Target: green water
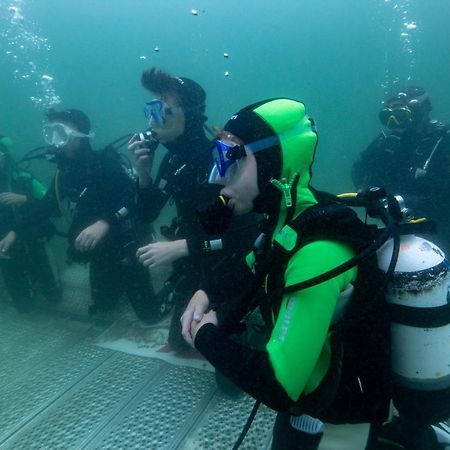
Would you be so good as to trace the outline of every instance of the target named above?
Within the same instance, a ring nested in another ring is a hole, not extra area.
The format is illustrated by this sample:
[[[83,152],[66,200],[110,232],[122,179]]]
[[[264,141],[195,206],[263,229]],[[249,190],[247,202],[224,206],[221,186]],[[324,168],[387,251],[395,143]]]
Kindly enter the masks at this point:
[[[61,99],[60,107],[74,107],[87,111],[96,133],[95,145],[99,147],[121,135],[145,128],[142,106],[148,95],[140,86],[139,77],[144,68],[157,65],[176,75],[188,76],[202,84],[208,93],[208,113],[211,125],[222,125],[233,112],[251,102],[274,96],[291,96],[305,101],[319,128],[320,143],[314,175],[314,185],[332,190],[351,189],[349,174],[351,163],[378,130],[377,111],[384,96],[398,84],[417,83],[429,90],[436,118],[450,122],[448,78],[450,70],[450,42],[447,31],[450,15],[449,0],[318,0],[314,1],[294,0],[263,1],[259,0],[79,0],[75,2],[64,0],[0,0],[0,133],[12,135],[18,156],[41,143],[42,112],[53,102],[44,96],[50,92]],[[53,169],[44,163],[36,163],[35,171],[48,178]],[[50,75],[53,79],[50,85],[42,86],[41,75]],[[24,20],[15,20],[12,7],[17,8]]]

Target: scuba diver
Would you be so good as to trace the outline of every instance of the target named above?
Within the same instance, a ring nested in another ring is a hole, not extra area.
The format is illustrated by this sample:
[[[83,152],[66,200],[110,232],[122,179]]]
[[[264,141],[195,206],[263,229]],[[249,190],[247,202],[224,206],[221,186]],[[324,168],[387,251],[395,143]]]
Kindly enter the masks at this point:
[[[53,217],[64,216],[69,224],[67,258],[68,262],[89,263],[91,297],[92,303],[88,310],[90,315],[112,310],[122,294],[126,294],[138,318],[146,323],[153,323],[161,318],[160,305],[156,304],[149,274],[138,262],[134,255],[139,244],[135,229],[135,191],[134,182],[126,172],[117,153],[108,149],[95,151],[91,148],[90,140],[94,135],[91,131],[90,119],[81,111],[74,108],[62,111],[50,110],[46,113],[47,122],[43,130],[45,140],[53,149],[53,160],[57,165],[57,170],[50,188],[44,197],[34,203],[30,217],[36,221]]]
[[[0,135],[0,266],[3,276],[6,289],[12,299],[13,305],[20,312],[33,310],[35,294],[39,292],[51,303],[58,303],[61,299],[61,287],[57,276],[54,271],[47,252],[46,243],[53,233],[48,221],[41,227],[36,226],[33,221],[28,221],[22,226],[23,219],[32,201],[42,198],[45,193],[45,188],[31,173],[18,168],[11,154],[12,148],[12,141],[9,137]]]
[[[234,277],[232,287],[226,280],[231,268],[240,263],[257,235],[257,220],[253,217],[233,221],[226,235],[220,236],[214,233],[222,224],[210,224],[212,235],[206,234],[199,221],[200,209],[217,198],[218,188],[208,183],[210,142],[205,133],[205,109],[206,93],[198,83],[185,77],[173,77],[164,71],[152,68],[143,72],[141,82],[144,88],[151,92],[154,98],[145,105],[144,112],[150,128],[145,133],[137,134],[130,140],[129,148],[135,160],[138,174],[138,203],[143,219],[150,222],[157,218],[165,204],[173,202],[176,208],[176,217],[170,226],[161,227],[161,234],[168,240],[155,242],[138,249],[137,255],[142,264],[151,268],[164,264],[173,263],[173,274],[166,283],[166,289],[161,292],[172,301],[173,313],[169,333],[169,344],[177,353],[189,349],[181,335],[180,317],[193,293],[200,288],[208,285],[212,295],[232,301],[250,275],[247,268],[243,266],[239,279]],[[167,149],[153,181],[151,175],[154,155],[159,143]]]
[[[256,103],[242,109],[232,116],[212,148],[214,165],[208,181],[222,185],[220,193],[224,204],[236,216],[254,211],[267,214],[263,229],[246,261],[254,272],[254,283],[233,310],[225,313],[203,289],[196,292],[181,318],[183,335],[186,341],[202,353],[211,364],[250,395],[278,412],[273,432],[272,450],[318,449],[323,433],[324,423],[370,423],[371,427],[366,450],[403,448],[413,450],[445,449],[450,443],[450,434],[440,428],[437,432],[423,416],[405,426],[405,416],[387,423],[394,382],[391,367],[391,323],[384,290],[397,262],[393,257],[385,272],[379,268],[375,251],[385,244],[395,226],[385,208],[392,208],[380,189],[357,195],[370,206],[372,195],[380,215],[388,225],[382,234],[376,226],[361,222],[353,210],[329,194],[317,192],[310,186],[311,172],[318,138],[314,122],[306,115],[304,103],[286,98],[277,98]],[[261,350],[242,345],[229,338],[229,328],[258,306],[270,330],[266,346]],[[448,265],[439,250],[430,244],[420,248],[440,257],[439,286],[445,291],[448,287]],[[437,392],[444,398],[441,412],[434,411],[432,420],[442,420],[450,415],[449,386]],[[438,383],[448,383],[448,369]],[[395,236],[394,241],[397,255],[400,244]],[[412,274],[417,287],[417,273]]]
[[[353,165],[352,172],[353,182],[358,190],[372,186],[384,186],[388,192],[401,192],[409,206],[418,214],[435,220],[438,225],[437,243],[446,251],[450,251],[450,210],[448,200],[448,194],[450,187],[450,127],[430,118],[432,107],[428,93],[422,87],[410,86],[400,90],[387,100],[379,113],[379,119],[384,128]]]

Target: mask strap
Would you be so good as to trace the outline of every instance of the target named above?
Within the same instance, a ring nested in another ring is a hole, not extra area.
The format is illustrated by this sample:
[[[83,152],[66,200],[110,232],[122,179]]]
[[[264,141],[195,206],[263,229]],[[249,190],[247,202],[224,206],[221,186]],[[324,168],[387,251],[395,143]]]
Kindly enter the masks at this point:
[[[88,134],[86,134],[72,130],[72,132],[70,133],[73,137],[82,138],[86,138],[91,139],[95,137],[95,132],[91,132]]]
[[[268,148],[278,144],[279,141],[277,136],[271,136],[268,137],[245,145],[247,147],[254,153]]]

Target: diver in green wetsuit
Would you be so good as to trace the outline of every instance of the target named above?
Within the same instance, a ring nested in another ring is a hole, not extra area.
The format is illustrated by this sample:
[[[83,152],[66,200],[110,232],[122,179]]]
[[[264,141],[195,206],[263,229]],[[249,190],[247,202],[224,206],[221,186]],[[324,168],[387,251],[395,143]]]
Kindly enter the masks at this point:
[[[322,274],[350,260],[362,250],[357,242],[361,221],[344,210],[335,215],[336,226],[344,232],[332,234],[333,223],[323,207],[324,201],[310,186],[311,170],[317,142],[317,135],[313,121],[306,114],[303,103],[290,99],[280,98],[260,102],[244,108],[230,118],[212,148],[213,166],[209,181],[223,185],[221,199],[225,208],[238,215],[256,211],[268,215],[263,234],[256,240],[254,250],[247,259],[255,274],[255,285],[233,312],[217,310],[205,291],[198,291],[191,300],[181,319],[183,335],[187,342],[194,346],[220,371],[252,396],[278,412],[273,434],[272,449],[317,449],[323,435],[323,421],[338,423],[370,422],[372,426],[367,449],[404,448],[393,441],[393,447],[378,445],[379,428],[389,415],[390,389],[390,357],[389,322],[381,293],[384,280],[374,257],[335,277],[306,289],[286,291],[288,287]],[[242,318],[256,299],[271,333],[263,350],[243,346],[231,340],[227,328],[233,317]],[[265,291],[263,296],[254,288],[262,285]]]
[[[289,426],[289,409],[295,406],[299,399],[314,392],[325,378],[331,363],[331,349],[329,331],[340,295],[347,290],[356,279],[358,272],[355,268],[331,280],[301,292],[282,297],[279,312],[270,312],[273,318],[271,335],[264,351],[242,348],[228,338],[218,325],[217,317],[214,310],[202,315],[209,307],[209,300],[203,291],[197,292],[182,318],[184,336],[216,367],[247,392],[280,412],[274,434],[274,448],[280,448],[287,443],[278,443]],[[210,181],[225,185],[220,193],[229,198],[228,207],[233,209],[233,214],[244,214],[254,210],[269,214],[267,239],[276,240],[288,249],[296,243],[295,231],[284,226],[286,222],[316,204],[317,200],[309,187],[310,169],[314,156],[317,138],[313,123],[307,116],[302,103],[286,99],[278,99],[253,105],[240,111],[229,120],[222,137],[216,144],[215,164]],[[355,253],[349,245],[337,242],[321,240],[305,246],[292,257],[284,271],[286,285],[294,284],[325,272],[353,257]],[[306,446],[300,447],[294,442],[296,448],[316,448],[322,435],[323,424],[309,415],[301,415],[292,420],[300,422],[297,433]],[[235,158],[235,164],[229,149],[245,149],[240,158]]]

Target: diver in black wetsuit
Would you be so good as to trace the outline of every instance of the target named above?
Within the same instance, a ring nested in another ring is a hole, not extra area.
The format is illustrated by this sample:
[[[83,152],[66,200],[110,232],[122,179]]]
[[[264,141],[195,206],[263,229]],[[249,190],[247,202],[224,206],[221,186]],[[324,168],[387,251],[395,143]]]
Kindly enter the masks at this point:
[[[44,197],[45,188],[30,172],[21,170],[17,167],[11,154],[12,142],[10,138],[0,135],[0,269],[3,275],[6,289],[12,300],[13,306],[22,312],[30,311],[34,305],[34,297],[37,292],[41,292],[48,301],[55,303],[61,300],[61,288],[58,278],[54,272],[46,250],[46,241],[53,234],[51,229],[46,222],[42,227],[38,227],[31,221],[26,222],[19,232],[22,217],[26,214],[31,201]]]
[[[51,109],[47,114],[48,123],[44,127],[44,136],[48,144],[57,148],[55,158],[58,168],[50,189],[42,200],[35,202],[33,210],[33,221],[42,218],[55,217],[64,214],[63,202],[67,202],[69,206],[68,262],[90,262],[90,283],[92,302],[88,312],[92,314],[113,309],[121,295],[125,292],[139,319],[151,323],[161,319],[160,306],[156,304],[148,272],[140,265],[134,255],[138,244],[135,229],[135,189],[134,182],[126,173],[117,154],[111,150],[93,151],[89,141],[93,135],[90,130],[90,122],[87,116],[79,110],[71,109],[58,112]]]
[[[188,348],[181,335],[180,317],[187,302],[195,291],[201,286],[219,298],[226,298],[231,302],[239,296],[249,274],[248,270],[242,262],[242,258],[249,250],[258,234],[256,216],[233,221],[229,230],[223,237],[207,235],[199,222],[198,209],[203,205],[209,205],[217,198],[219,189],[208,183],[210,164],[209,152],[210,142],[204,131],[206,93],[199,84],[185,77],[173,77],[163,71],[153,68],[143,72],[141,80],[142,85],[154,95],[153,100],[146,104],[145,111],[149,124],[151,135],[144,143],[136,134],[130,142],[129,148],[135,158],[139,177],[139,204],[142,215],[148,221],[153,221],[168,201],[175,202],[177,215],[171,226],[162,230],[169,240],[152,243],[139,249],[137,255],[144,266],[153,267],[163,264],[174,263],[173,276],[168,280],[175,305],[169,335],[169,343],[174,350],[181,351]],[[162,161],[155,180],[151,179],[150,173],[152,168],[154,152],[160,142],[168,151]],[[236,271],[239,276],[234,276],[231,283],[226,281],[231,270]]]
[[[384,128],[354,164],[352,170],[352,176],[355,186],[359,189],[375,186],[383,186],[390,192],[402,195],[416,215],[423,215],[437,222],[438,228],[438,237],[433,237],[433,241],[440,245],[446,252],[450,251],[450,206],[448,196],[450,189],[450,126],[435,120],[431,120],[429,114],[432,108],[428,94],[423,88],[416,86],[409,86],[388,99],[379,114],[379,118]]]

